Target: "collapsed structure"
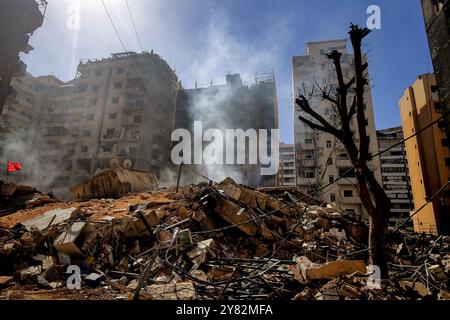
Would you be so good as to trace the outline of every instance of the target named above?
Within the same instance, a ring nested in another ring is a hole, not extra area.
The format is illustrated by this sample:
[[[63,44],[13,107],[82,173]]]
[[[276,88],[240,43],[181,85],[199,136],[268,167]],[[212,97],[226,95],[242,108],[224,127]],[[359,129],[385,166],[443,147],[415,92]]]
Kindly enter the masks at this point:
[[[229,153],[235,155],[232,163],[214,164],[209,165],[196,163],[192,161],[184,166],[184,172],[181,184],[196,183],[203,180],[203,175],[217,181],[231,175],[240,183],[252,186],[271,186],[276,185],[277,177],[275,172],[271,175],[261,175],[261,169],[262,165],[259,160],[256,164],[250,163],[251,155],[250,147],[262,143],[260,136],[252,139],[250,131],[258,133],[260,129],[268,130],[268,141],[275,138],[271,136],[271,130],[278,129],[278,103],[275,78],[274,73],[259,74],[248,84],[244,83],[239,74],[230,74],[226,76],[226,85],[213,85],[204,88],[184,89],[180,90],[177,95],[175,129],[186,129],[194,136],[195,132],[194,123],[200,121],[204,129],[218,129],[225,138],[227,130],[241,130],[246,136],[245,140],[238,146],[239,142],[236,138],[232,140],[237,142]],[[238,154],[243,157],[246,163],[237,163]],[[274,153],[269,142],[268,144],[269,155]]]
[[[49,202],[49,197],[30,190],[31,200],[23,198],[23,210],[8,214],[0,218],[0,299],[183,299],[294,300],[383,299],[450,299],[448,289],[450,270],[450,238],[427,235],[415,235],[403,232],[391,234],[387,245],[391,252],[390,278],[379,283],[367,267],[367,226],[355,215],[304,195],[294,187],[275,187],[256,190],[238,184],[228,177],[220,183],[212,182],[183,187],[179,194],[170,189],[152,188],[117,199],[92,199],[83,203]]]

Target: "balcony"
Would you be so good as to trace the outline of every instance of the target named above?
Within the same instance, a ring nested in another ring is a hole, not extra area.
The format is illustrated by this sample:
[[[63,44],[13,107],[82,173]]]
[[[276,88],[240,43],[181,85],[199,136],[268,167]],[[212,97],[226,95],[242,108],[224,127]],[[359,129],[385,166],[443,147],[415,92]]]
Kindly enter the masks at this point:
[[[360,197],[339,197],[339,202],[341,205],[344,204],[361,204],[361,201]]]
[[[349,177],[345,178],[341,178],[338,182],[337,181],[338,185],[357,185],[357,179],[354,177]]]

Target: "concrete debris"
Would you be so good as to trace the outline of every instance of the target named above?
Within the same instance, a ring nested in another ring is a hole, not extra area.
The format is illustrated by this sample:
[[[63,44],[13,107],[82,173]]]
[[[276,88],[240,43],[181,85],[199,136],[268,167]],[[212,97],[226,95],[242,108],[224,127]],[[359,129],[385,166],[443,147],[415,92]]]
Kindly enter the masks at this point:
[[[154,188],[158,186],[158,180],[155,174],[151,172],[131,169],[125,169],[118,167],[114,167],[103,171],[94,176],[87,181],[75,186],[71,189],[73,197],[77,201],[84,201],[97,198],[97,199],[111,197],[118,198],[126,195],[132,192],[140,192],[146,189]]]
[[[178,194],[174,188],[160,189],[153,184],[143,192],[123,185],[124,177],[108,173],[90,181],[78,190],[79,199],[90,200],[82,203],[50,202],[33,200],[34,189],[18,188],[22,193],[31,192],[17,210],[0,217],[0,299],[7,299],[19,292],[22,298],[34,299],[26,293],[32,288],[35,296],[41,289],[55,298],[84,299],[87,293],[100,299],[218,299],[246,300],[250,299],[305,300],[386,300],[449,299],[450,238],[424,234],[416,234],[405,231],[392,235],[386,244],[390,254],[390,278],[381,280],[381,287],[371,286],[371,275],[368,271],[368,226],[360,217],[304,195],[294,188],[266,188],[255,190],[238,184],[229,178],[217,184],[205,183],[183,187]],[[69,294],[65,285],[70,274],[67,267],[77,265],[81,272],[82,290]],[[112,182],[113,191],[95,187],[106,175]],[[25,202],[30,200],[35,204],[27,210]],[[12,186],[1,194],[11,194]]]

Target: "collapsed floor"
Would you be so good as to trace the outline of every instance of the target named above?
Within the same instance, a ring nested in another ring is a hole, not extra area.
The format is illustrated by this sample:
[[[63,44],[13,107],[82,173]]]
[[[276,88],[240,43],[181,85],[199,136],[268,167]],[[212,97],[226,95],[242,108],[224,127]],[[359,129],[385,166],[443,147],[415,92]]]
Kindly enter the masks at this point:
[[[367,268],[367,225],[356,216],[305,196],[292,188],[269,188],[257,191],[237,184],[230,178],[218,184],[207,183],[185,187],[179,194],[171,190],[155,189],[117,199],[102,199],[79,203],[61,202],[30,188],[2,184],[0,215],[0,299],[207,299],[253,300],[258,299],[330,300],[347,299],[394,300],[415,299],[450,299],[448,290],[450,270],[450,238],[404,232],[394,234],[387,243],[390,253],[390,278],[381,281],[381,290]],[[77,278],[73,276],[76,269],[81,270],[80,288],[76,289]]]

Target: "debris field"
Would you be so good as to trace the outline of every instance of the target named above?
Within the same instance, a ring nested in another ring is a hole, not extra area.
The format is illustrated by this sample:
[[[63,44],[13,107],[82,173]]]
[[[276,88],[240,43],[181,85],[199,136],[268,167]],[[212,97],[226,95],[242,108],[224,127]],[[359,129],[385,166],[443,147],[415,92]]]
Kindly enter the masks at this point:
[[[369,266],[367,249],[368,229],[366,222],[352,213],[342,212],[328,204],[304,195],[294,188],[278,187],[255,190],[235,183],[230,177],[219,183],[204,183],[180,188],[178,194],[175,189],[154,187],[139,193],[132,193],[116,199],[93,199],[83,202],[63,202],[29,187],[0,182],[0,299],[50,300],[54,299],[95,300],[123,299],[178,300],[209,299],[238,300],[384,300],[450,299],[449,287],[450,265],[450,238],[402,231],[391,236],[387,244],[390,254],[390,277],[379,282]]]

